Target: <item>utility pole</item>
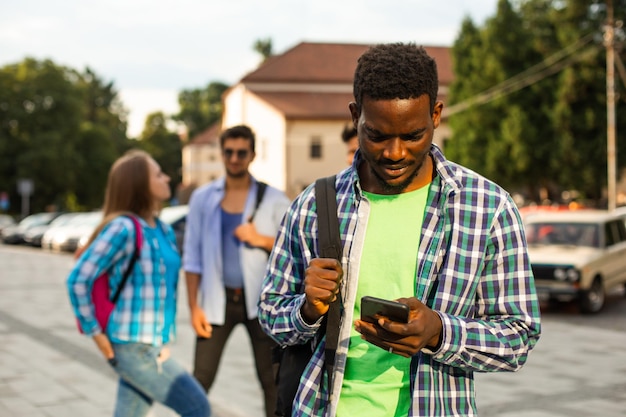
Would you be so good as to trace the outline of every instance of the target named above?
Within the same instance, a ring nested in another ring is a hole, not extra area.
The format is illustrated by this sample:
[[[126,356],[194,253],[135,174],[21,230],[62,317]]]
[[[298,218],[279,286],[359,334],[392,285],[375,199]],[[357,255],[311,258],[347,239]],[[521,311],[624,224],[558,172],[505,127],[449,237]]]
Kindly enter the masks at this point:
[[[612,0],[607,0],[607,23],[604,38],[606,50],[606,82],[607,104],[607,165],[608,187],[607,194],[608,202],[608,209],[613,211],[616,207],[616,182],[617,178],[616,171],[616,139],[615,116],[615,97],[614,74],[614,30],[613,7]]]

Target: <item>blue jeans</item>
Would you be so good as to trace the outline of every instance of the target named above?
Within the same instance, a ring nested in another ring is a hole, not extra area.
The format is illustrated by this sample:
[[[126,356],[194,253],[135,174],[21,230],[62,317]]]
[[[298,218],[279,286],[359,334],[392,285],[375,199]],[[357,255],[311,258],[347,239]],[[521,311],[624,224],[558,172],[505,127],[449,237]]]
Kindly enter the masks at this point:
[[[163,360],[159,356],[163,348],[139,343],[129,343],[127,344],[113,344],[115,358],[109,361],[114,370],[120,376],[114,417],[139,417],[146,416],[153,402],[158,402],[172,409],[184,417],[209,417],[212,412],[205,392],[195,378],[180,365],[170,357]]]

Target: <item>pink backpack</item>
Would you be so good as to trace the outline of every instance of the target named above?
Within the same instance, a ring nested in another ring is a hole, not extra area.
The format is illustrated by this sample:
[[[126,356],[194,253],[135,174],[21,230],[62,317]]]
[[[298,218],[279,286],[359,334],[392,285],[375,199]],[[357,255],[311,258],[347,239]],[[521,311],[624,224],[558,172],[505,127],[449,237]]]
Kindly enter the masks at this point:
[[[132,257],[120,283],[113,296],[109,298],[110,291],[109,282],[109,274],[105,272],[95,279],[91,290],[91,299],[94,307],[96,319],[104,333],[110,316],[125,284],[135,264],[139,257],[143,239],[141,225],[136,217],[128,215],[133,222],[135,230],[135,248]],[[84,334],[84,332],[77,319],[77,325],[80,332]]]

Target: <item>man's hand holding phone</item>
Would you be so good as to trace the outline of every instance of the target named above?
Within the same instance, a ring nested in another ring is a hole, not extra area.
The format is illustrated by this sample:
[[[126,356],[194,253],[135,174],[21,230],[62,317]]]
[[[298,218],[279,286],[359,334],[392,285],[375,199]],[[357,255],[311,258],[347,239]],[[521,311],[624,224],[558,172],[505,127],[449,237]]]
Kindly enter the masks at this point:
[[[442,330],[442,323],[438,314],[423,304],[415,297],[398,299],[394,301],[377,299],[372,297],[368,297],[361,301],[361,319],[355,321],[355,329],[361,334],[363,339],[389,352],[406,357],[410,357],[416,354],[425,347],[434,348],[439,344]],[[407,308],[408,310],[408,319],[404,320]],[[402,303],[405,307],[397,306]]]
[[[341,265],[336,259],[328,258],[314,258],[306,269],[304,282],[305,288],[306,301],[302,308],[301,312],[303,317],[307,322],[311,323],[315,322],[328,311],[329,305],[338,296],[343,272]]]
[[[361,313],[361,320],[371,323],[376,323],[380,317],[384,317],[397,322],[407,323],[409,319],[409,314],[410,310],[408,305],[396,301],[388,300],[370,296],[365,296],[361,298],[361,305],[360,309]]]

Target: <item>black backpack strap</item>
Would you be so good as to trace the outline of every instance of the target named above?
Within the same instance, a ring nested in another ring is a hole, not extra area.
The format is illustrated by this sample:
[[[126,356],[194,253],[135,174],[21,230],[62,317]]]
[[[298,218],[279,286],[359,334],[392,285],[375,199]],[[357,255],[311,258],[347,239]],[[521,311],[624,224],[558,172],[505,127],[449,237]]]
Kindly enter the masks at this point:
[[[335,175],[323,178],[317,180],[315,189],[316,195],[318,230],[318,241],[320,256],[327,258],[333,258],[341,261],[342,253],[342,245],[337,214],[337,207],[335,189]]]
[[[343,250],[337,213],[337,208],[335,184],[336,176],[332,176],[318,179],[315,186],[318,227],[318,244],[321,257],[337,259],[341,263],[343,254]],[[340,291],[335,301],[329,305],[326,322],[325,367],[329,381],[328,390],[329,394],[332,393],[333,379],[333,369],[335,360],[335,356],[338,345],[339,333],[342,305],[342,296]]]
[[[254,209],[250,217],[249,216],[249,220],[250,224],[252,222],[260,204],[264,196],[265,192],[267,188],[267,184],[263,182],[259,181],[257,181],[257,191],[255,205]]]

